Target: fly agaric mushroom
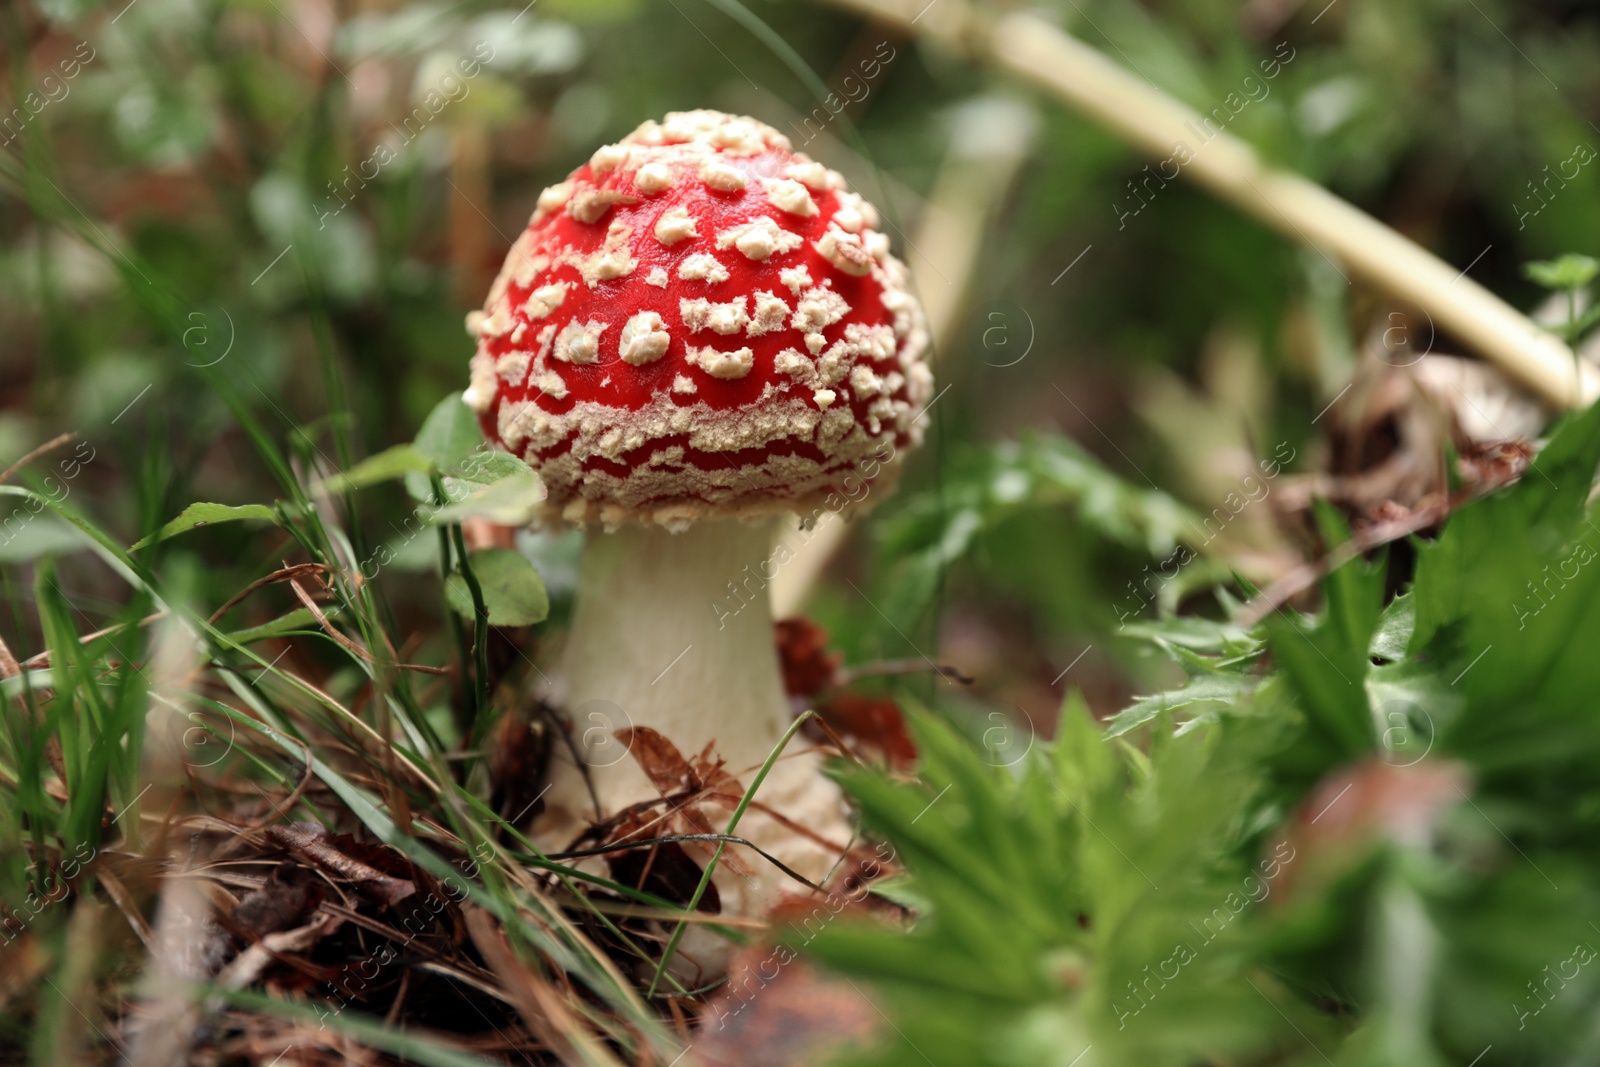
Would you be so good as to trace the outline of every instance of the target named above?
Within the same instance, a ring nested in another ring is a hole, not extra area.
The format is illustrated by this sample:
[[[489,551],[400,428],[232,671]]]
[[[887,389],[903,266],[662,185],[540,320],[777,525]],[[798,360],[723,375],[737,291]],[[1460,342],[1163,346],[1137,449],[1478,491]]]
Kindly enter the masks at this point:
[[[932,389],[923,316],[872,206],[846,189],[841,175],[791,150],[788,139],[762,122],[697,110],[645,123],[619,143],[602,147],[567,180],[546,190],[468,330],[478,339],[467,400],[491,443],[529,462],[549,488],[539,523],[590,527],[565,657],[566,704],[586,747],[583,768],[557,745],[551,785],[533,833],[553,848],[629,806],[661,795],[634,760],[601,754],[614,726],[650,727],[691,759],[709,745],[746,788],[792,720],[781,683],[765,582],[788,555],[773,545],[777,516],[839,511],[893,480],[905,450],[920,440],[919,418]],[[738,830],[806,878],[823,879],[851,838],[843,799],[813,751],[779,760]],[[746,852],[754,876],[715,875],[722,913],[761,914],[788,880],[773,866]]]

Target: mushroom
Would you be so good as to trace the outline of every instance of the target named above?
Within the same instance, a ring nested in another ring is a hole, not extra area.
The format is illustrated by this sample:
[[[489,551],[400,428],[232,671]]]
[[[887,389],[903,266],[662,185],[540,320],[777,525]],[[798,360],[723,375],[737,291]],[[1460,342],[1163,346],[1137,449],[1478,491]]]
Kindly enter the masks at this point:
[[[881,495],[920,436],[919,418],[933,390],[922,314],[871,205],[847,189],[841,175],[791,149],[784,135],[752,119],[696,110],[645,123],[544,193],[468,330],[478,339],[467,399],[492,444],[526,460],[548,485],[538,523],[589,528],[565,659],[566,700],[576,755],[557,744],[544,808],[532,827],[537,840],[554,849],[660,791],[615,737],[638,741],[648,726],[690,760],[709,748],[745,790],[793,720],[780,680],[767,585],[788,554],[773,542],[780,516],[816,517]],[[811,881],[823,880],[851,839],[847,810],[836,784],[821,774],[821,754],[793,744],[766,779],[737,831]],[[785,888],[804,889],[754,852],[734,846],[745,862],[722,863],[713,883],[722,914],[760,916]]]

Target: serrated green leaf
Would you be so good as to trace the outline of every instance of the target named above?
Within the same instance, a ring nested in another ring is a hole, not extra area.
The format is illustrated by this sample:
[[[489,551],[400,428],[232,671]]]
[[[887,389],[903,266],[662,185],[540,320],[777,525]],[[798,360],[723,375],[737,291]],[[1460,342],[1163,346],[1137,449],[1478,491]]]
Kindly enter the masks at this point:
[[[937,1048],[954,1062],[995,1065],[1074,1062],[1092,1043],[1099,1063],[1179,1065],[1204,1058],[1227,1061],[1226,1049],[1260,1047],[1265,1035],[1289,1030],[1278,1010],[1248,981],[1240,963],[1247,921],[1233,917],[1248,901],[1250,865],[1216,866],[1235,835],[1243,802],[1256,789],[1247,756],[1238,748],[1223,753],[1201,737],[1175,738],[1163,730],[1148,754],[1109,744],[1079,699],[1069,700],[1052,751],[1026,760],[1015,774],[984,766],[983,751],[948,726],[913,712],[910,719],[924,760],[919,784],[896,782],[865,768],[840,773],[866,820],[893,843],[921,898],[921,914],[910,932],[850,921],[819,922],[786,939],[845,975],[869,981],[891,1003],[897,1042],[860,1061],[883,1065],[923,1062],[917,1050]],[[1151,978],[1180,941],[1200,946],[1179,978]],[[1039,1012],[1063,1012],[1033,1042],[1017,1036]],[[1201,930],[1199,923],[1221,923],[1216,934]]]
[[[1120,736],[1155,719],[1162,713],[1199,704],[1233,703],[1252,691],[1257,681],[1254,677],[1235,673],[1200,674],[1178,689],[1159,694],[1137,698],[1134,703],[1113,717],[1109,722],[1106,736],[1112,738]]]
[[[1363,682],[1369,665],[1363,651],[1370,634],[1364,635],[1360,658],[1353,656],[1338,627],[1310,624],[1295,620],[1274,619],[1269,622],[1273,655],[1281,670],[1287,675],[1300,699],[1300,704],[1326,744],[1343,759],[1356,758],[1373,749],[1372,721]]]
[[[1356,558],[1335,571],[1322,583],[1326,604],[1321,617],[1313,621],[1278,615],[1267,622],[1273,656],[1300,696],[1300,705],[1326,742],[1349,759],[1372,751],[1375,741],[1373,718],[1364,682],[1371,667],[1369,651],[1383,606],[1386,568],[1381,561],[1371,564]],[[1324,510],[1322,517],[1329,540],[1337,540],[1342,522]]]
[[[1411,651],[1430,646],[1445,626],[1453,627],[1452,645],[1468,660],[1493,643],[1497,635],[1519,626],[1518,606],[1528,600],[1530,583],[1550,563],[1562,558],[1562,549],[1586,530],[1585,507],[1600,454],[1600,404],[1564,419],[1517,484],[1458,511],[1434,541],[1419,543],[1414,587],[1416,618]],[[1436,657],[1445,651],[1435,646]]]
[[[1416,615],[1416,600],[1409,592],[1396,597],[1384,611],[1372,636],[1368,651],[1371,657],[1396,662],[1404,660],[1415,629]]]
[[[924,914],[930,914],[934,903],[916,890],[915,879],[899,876],[880,879],[871,884],[872,893],[892,902],[909,911]]]
[[[1232,623],[1195,616],[1174,616],[1158,620],[1126,623],[1119,627],[1118,633],[1131,638],[1153,641],[1168,650],[1181,649],[1196,653],[1209,653],[1214,657],[1230,659],[1258,652],[1264,645],[1264,640]]]
[[[1073,797],[1082,798],[1105,789],[1116,774],[1116,754],[1105,742],[1104,733],[1095,721],[1081,694],[1074,691],[1064,701],[1057,728],[1053,769],[1056,781],[1069,800]]]

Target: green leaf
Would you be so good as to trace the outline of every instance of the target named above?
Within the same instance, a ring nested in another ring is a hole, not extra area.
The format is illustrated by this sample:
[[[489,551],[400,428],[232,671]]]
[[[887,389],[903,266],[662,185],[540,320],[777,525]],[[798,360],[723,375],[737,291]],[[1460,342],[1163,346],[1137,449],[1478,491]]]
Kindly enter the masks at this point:
[[[452,502],[431,515],[430,521],[435,524],[458,523],[468,518],[480,518],[499,525],[522,526],[532,521],[547,494],[544,483],[531,468],[514,457],[502,452],[488,452],[475,459],[463,476],[443,479],[446,495]]]
[[[1262,649],[1262,640],[1231,622],[1213,620],[1198,616],[1172,616],[1145,622],[1128,622],[1119,626],[1119,633],[1126,637],[1151,641],[1171,653],[1178,648],[1193,653],[1209,653],[1229,660],[1252,656]]]
[[[1335,750],[1348,758],[1370,752],[1375,744],[1373,717],[1364,681],[1371,668],[1370,650],[1383,608],[1386,568],[1382,558],[1372,564],[1356,558],[1333,572],[1322,584],[1326,606],[1320,618],[1312,621],[1280,614],[1269,620],[1268,630],[1274,657],[1299,694],[1303,711]],[[1342,519],[1324,504],[1316,513],[1326,541],[1333,545],[1348,536]]]
[[[1065,507],[1073,509],[1079,528],[1105,542],[1122,545],[1158,558],[1168,556],[1197,524],[1194,513],[1164,492],[1131,486],[1067,438],[1029,434],[1022,441],[960,451],[946,469],[941,494],[918,499],[881,527],[883,556],[890,564],[880,603],[888,618],[920,619],[934,599],[944,572],[956,561],[974,553],[1008,521]],[[1186,547],[1182,551],[1191,561],[1196,553]]]
[[[413,445],[408,443],[391,447],[358,463],[349,470],[332,476],[316,484],[312,490],[319,495],[337,495],[415,473],[424,473],[432,469],[432,461]]]
[[[1096,1063],[1168,1067],[1197,1062],[1267,1062],[1235,1052],[1267,1048],[1291,1027],[1264,996],[1242,952],[1254,916],[1234,915],[1264,898],[1278,867],[1268,873],[1249,847],[1230,857],[1254,782],[1247,747],[1228,750],[1202,734],[1173,739],[1163,731],[1147,756],[1126,745],[1109,745],[1081,700],[1072,697],[1064,709],[1058,737],[1013,769],[997,768],[951,727],[920,713],[909,716],[922,757],[919,783],[907,783],[862,766],[837,771],[868,826],[883,836],[913,881],[919,914],[910,931],[829,916],[823,908],[779,926],[778,936],[855,981],[871,982],[904,1046],[880,1046],[848,1061],[885,1065],[941,1062],[1008,1067],[1039,1064],[1067,1067],[1092,1044]],[[1175,959],[1176,945],[1194,946],[1178,977],[1150,977]],[[1051,1011],[1060,1017],[1025,1039],[1022,1031]]]
[[[76,527],[53,514],[36,514],[25,507],[19,507],[7,516],[0,516],[0,563],[16,564],[31,561],[46,555],[59,555],[84,549],[90,547],[90,539]]]
[[[475,413],[465,404],[459,393],[452,393],[436,405],[424,422],[414,442],[415,449],[429,459],[438,471],[454,475],[473,453],[486,447]],[[416,499],[432,503],[432,487],[425,473],[411,472],[406,475],[406,489]]]
[[[227,637],[241,645],[246,645],[269,638],[297,631],[319,629],[316,617],[310,610],[302,607],[293,610],[273,620],[258,626],[230,632]],[[323,614],[330,619],[337,617],[341,609],[336,605],[329,605],[323,609]]]
[[[1054,748],[1055,763],[1053,769],[1057,785],[1073,796],[1082,797],[1103,791],[1118,776],[1115,749],[1105,743],[1105,737],[1082,696],[1074,690],[1064,701],[1057,727],[1057,737]]]
[[[927,914],[932,909],[932,902],[917,891],[914,879],[904,876],[892,876],[871,882],[872,893],[910,911]]]
[[[486,450],[473,454],[449,470],[442,480],[448,496],[454,490],[470,491],[475,487],[481,487],[532,469],[524,462],[506,452]]]
[[[1325,622],[1313,625],[1302,620],[1274,619],[1269,622],[1273,655],[1295,688],[1308,719],[1319,728],[1323,741],[1331,745],[1344,758],[1354,758],[1373,749],[1373,732],[1368,697],[1363,683],[1370,663],[1364,653],[1371,634],[1363,635],[1359,649],[1349,644],[1342,627]]]
[[[543,621],[548,616],[549,602],[544,583],[531,563],[517,552],[502,548],[488,548],[471,552],[469,563],[480,585],[491,626],[527,626]],[[450,576],[445,589],[448,602],[457,613],[469,620],[474,617],[473,601],[466,580],[458,573]]]
[[[1576,535],[1590,533],[1583,513],[1600,455],[1600,404],[1564,418],[1518,484],[1457,512],[1436,540],[1419,544],[1415,583],[1416,621],[1411,650],[1426,648],[1445,627],[1452,627],[1455,644],[1470,658],[1492,643],[1507,629],[1521,626],[1517,606],[1528,600],[1528,586]]]
[[[281,525],[281,521],[276,511],[264,505],[255,504],[234,506],[212,503],[197,502],[188,506],[180,515],[163,526],[153,534],[135,543],[129,551],[135,551],[189,530],[213,524],[238,521],[266,521]]]
[[[1135,703],[1113,717],[1108,725],[1107,737],[1120,736],[1156,718],[1164,712],[1199,704],[1235,703],[1253,689],[1258,679],[1251,676],[1232,673],[1217,673],[1198,676],[1177,690],[1138,698]]]
[[[1323,590],[1327,603],[1323,625],[1338,628],[1334,637],[1342,654],[1356,669],[1363,670],[1368,656],[1367,651],[1383,608],[1385,567],[1381,560],[1369,565],[1359,562],[1337,568],[1323,580]],[[1349,529],[1342,516],[1328,502],[1319,500],[1316,504],[1315,515],[1325,543],[1331,548],[1349,540]]]
[[[1577,254],[1567,254],[1550,261],[1534,261],[1524,265],[1524,274],[1538,285],[1554,291],[1569,291],[1579,289],[1591,282],[1600,272],[1600,262],[1589,256]]]
[[[1409,592],[1395,598],[1380,617],[1377,629],[1372,636],[1368,651],[1371,657],[1396,662],[1404,660],[1415,629],[1416,617],[1416,600]]]

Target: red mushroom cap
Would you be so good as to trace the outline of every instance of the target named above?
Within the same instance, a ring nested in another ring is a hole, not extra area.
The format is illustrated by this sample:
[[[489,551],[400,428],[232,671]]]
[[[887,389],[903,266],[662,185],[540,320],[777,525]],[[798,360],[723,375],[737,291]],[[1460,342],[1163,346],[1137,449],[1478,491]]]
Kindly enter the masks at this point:
[[[788,139],[765,124],[712,111],[694,111],[643,124],[619,144],[603,146],[566,181],[544,191],[526,230],[514,244],[482,310],[467,317],[478,346],[465,399],[477,410],[486,437],[539,470],[548,487],[545,521],[656,522],[674,528],[709,515],[754,516],[860,499],[862,485],[894,473],[904,450],[920,441],[919,417],[933,390],[922,311],[908,290],[908,271],[891,255],[873,206],[847,190],[840,175],[790,149]]]

